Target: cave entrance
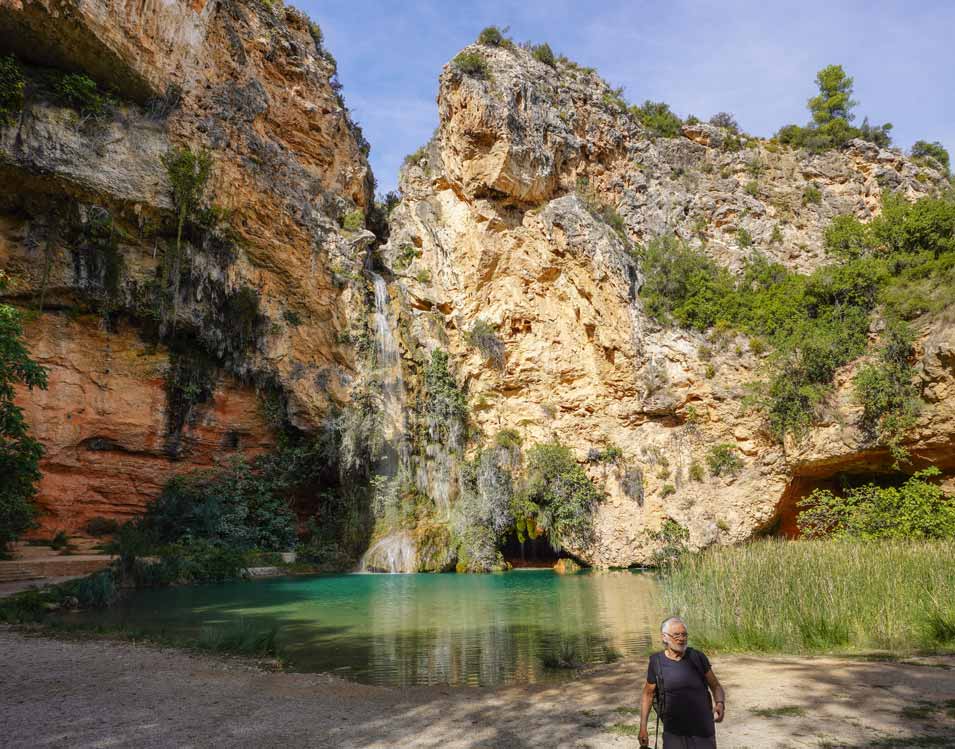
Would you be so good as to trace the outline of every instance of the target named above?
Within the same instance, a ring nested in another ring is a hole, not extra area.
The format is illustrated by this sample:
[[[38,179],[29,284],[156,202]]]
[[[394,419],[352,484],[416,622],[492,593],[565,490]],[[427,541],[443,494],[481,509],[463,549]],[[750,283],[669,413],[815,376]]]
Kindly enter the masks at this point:
[[[518,540],[517,534],[513,532],[507,536],[501,550],[504,559],[515,568],[551,568],[559,558],[569,557],[570,555],[564,552],[558,552],[549,542],[545,534],[535,539],[526,539],[523,543]]]

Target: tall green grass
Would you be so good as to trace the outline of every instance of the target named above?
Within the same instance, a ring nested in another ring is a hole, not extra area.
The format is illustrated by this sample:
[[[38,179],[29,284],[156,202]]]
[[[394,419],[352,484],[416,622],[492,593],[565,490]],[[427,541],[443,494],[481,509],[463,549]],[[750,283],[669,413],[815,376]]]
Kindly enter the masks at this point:
[[[228,653],[253,656],[277,656],[276,639],[278,628],[274,625],[259,625],[244,619],[213,625],[203,626],[195,643],[198,649],[222,653]]]
[[[897,652],[955,650],[955,541],[912,542],[806,541],[767,540],[736,547],[715,547],[697,555],[687,555],[663,574],[663,600],[669,611],[686,618],[693,642],[710,649],[774,652],[810,652],[882,650]]]

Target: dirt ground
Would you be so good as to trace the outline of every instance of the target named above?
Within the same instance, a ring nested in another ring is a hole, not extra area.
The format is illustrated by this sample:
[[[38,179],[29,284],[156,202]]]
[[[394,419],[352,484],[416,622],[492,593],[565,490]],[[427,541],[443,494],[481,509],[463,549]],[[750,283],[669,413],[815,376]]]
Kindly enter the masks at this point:
[[[0,628],[0,743],[5,747],[378,747],[507,747],[533,749],[560,747],[637,747],[637,694],[645,674],[645,663],[622,662],[588,671],[572,683],[487,689],[437,688],[386,689],[355,684],[328,675],[269,672],[246,662],[142,645],[100,640],[64,640]],[[955,698],[955,657],[938,657],[889,662],[832,658],[768,658],[729,656],[712,658],[714,670],[727,688],[727,719],[717,730],[720,749],[776,747],[892,747],[955,746]]]

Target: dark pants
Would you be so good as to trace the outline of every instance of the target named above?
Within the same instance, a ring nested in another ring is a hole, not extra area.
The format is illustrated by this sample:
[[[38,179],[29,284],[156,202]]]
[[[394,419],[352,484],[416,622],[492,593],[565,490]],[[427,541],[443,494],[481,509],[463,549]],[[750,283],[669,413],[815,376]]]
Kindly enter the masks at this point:
[[[664,732],[663,737],[663,749],[717,749],[715,736],[711,737],[698,737],[682,736],[671,734]]]

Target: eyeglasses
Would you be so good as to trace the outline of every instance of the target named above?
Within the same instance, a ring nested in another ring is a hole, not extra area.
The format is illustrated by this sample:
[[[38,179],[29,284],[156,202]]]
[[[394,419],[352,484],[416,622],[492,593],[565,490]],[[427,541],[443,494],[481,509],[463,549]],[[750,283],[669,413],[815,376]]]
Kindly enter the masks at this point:
[[[670,637],[674,639],[680,639],[684,640],[688,639],[688,635],[687,631],[682,633],[664,633],[665,635]]]

